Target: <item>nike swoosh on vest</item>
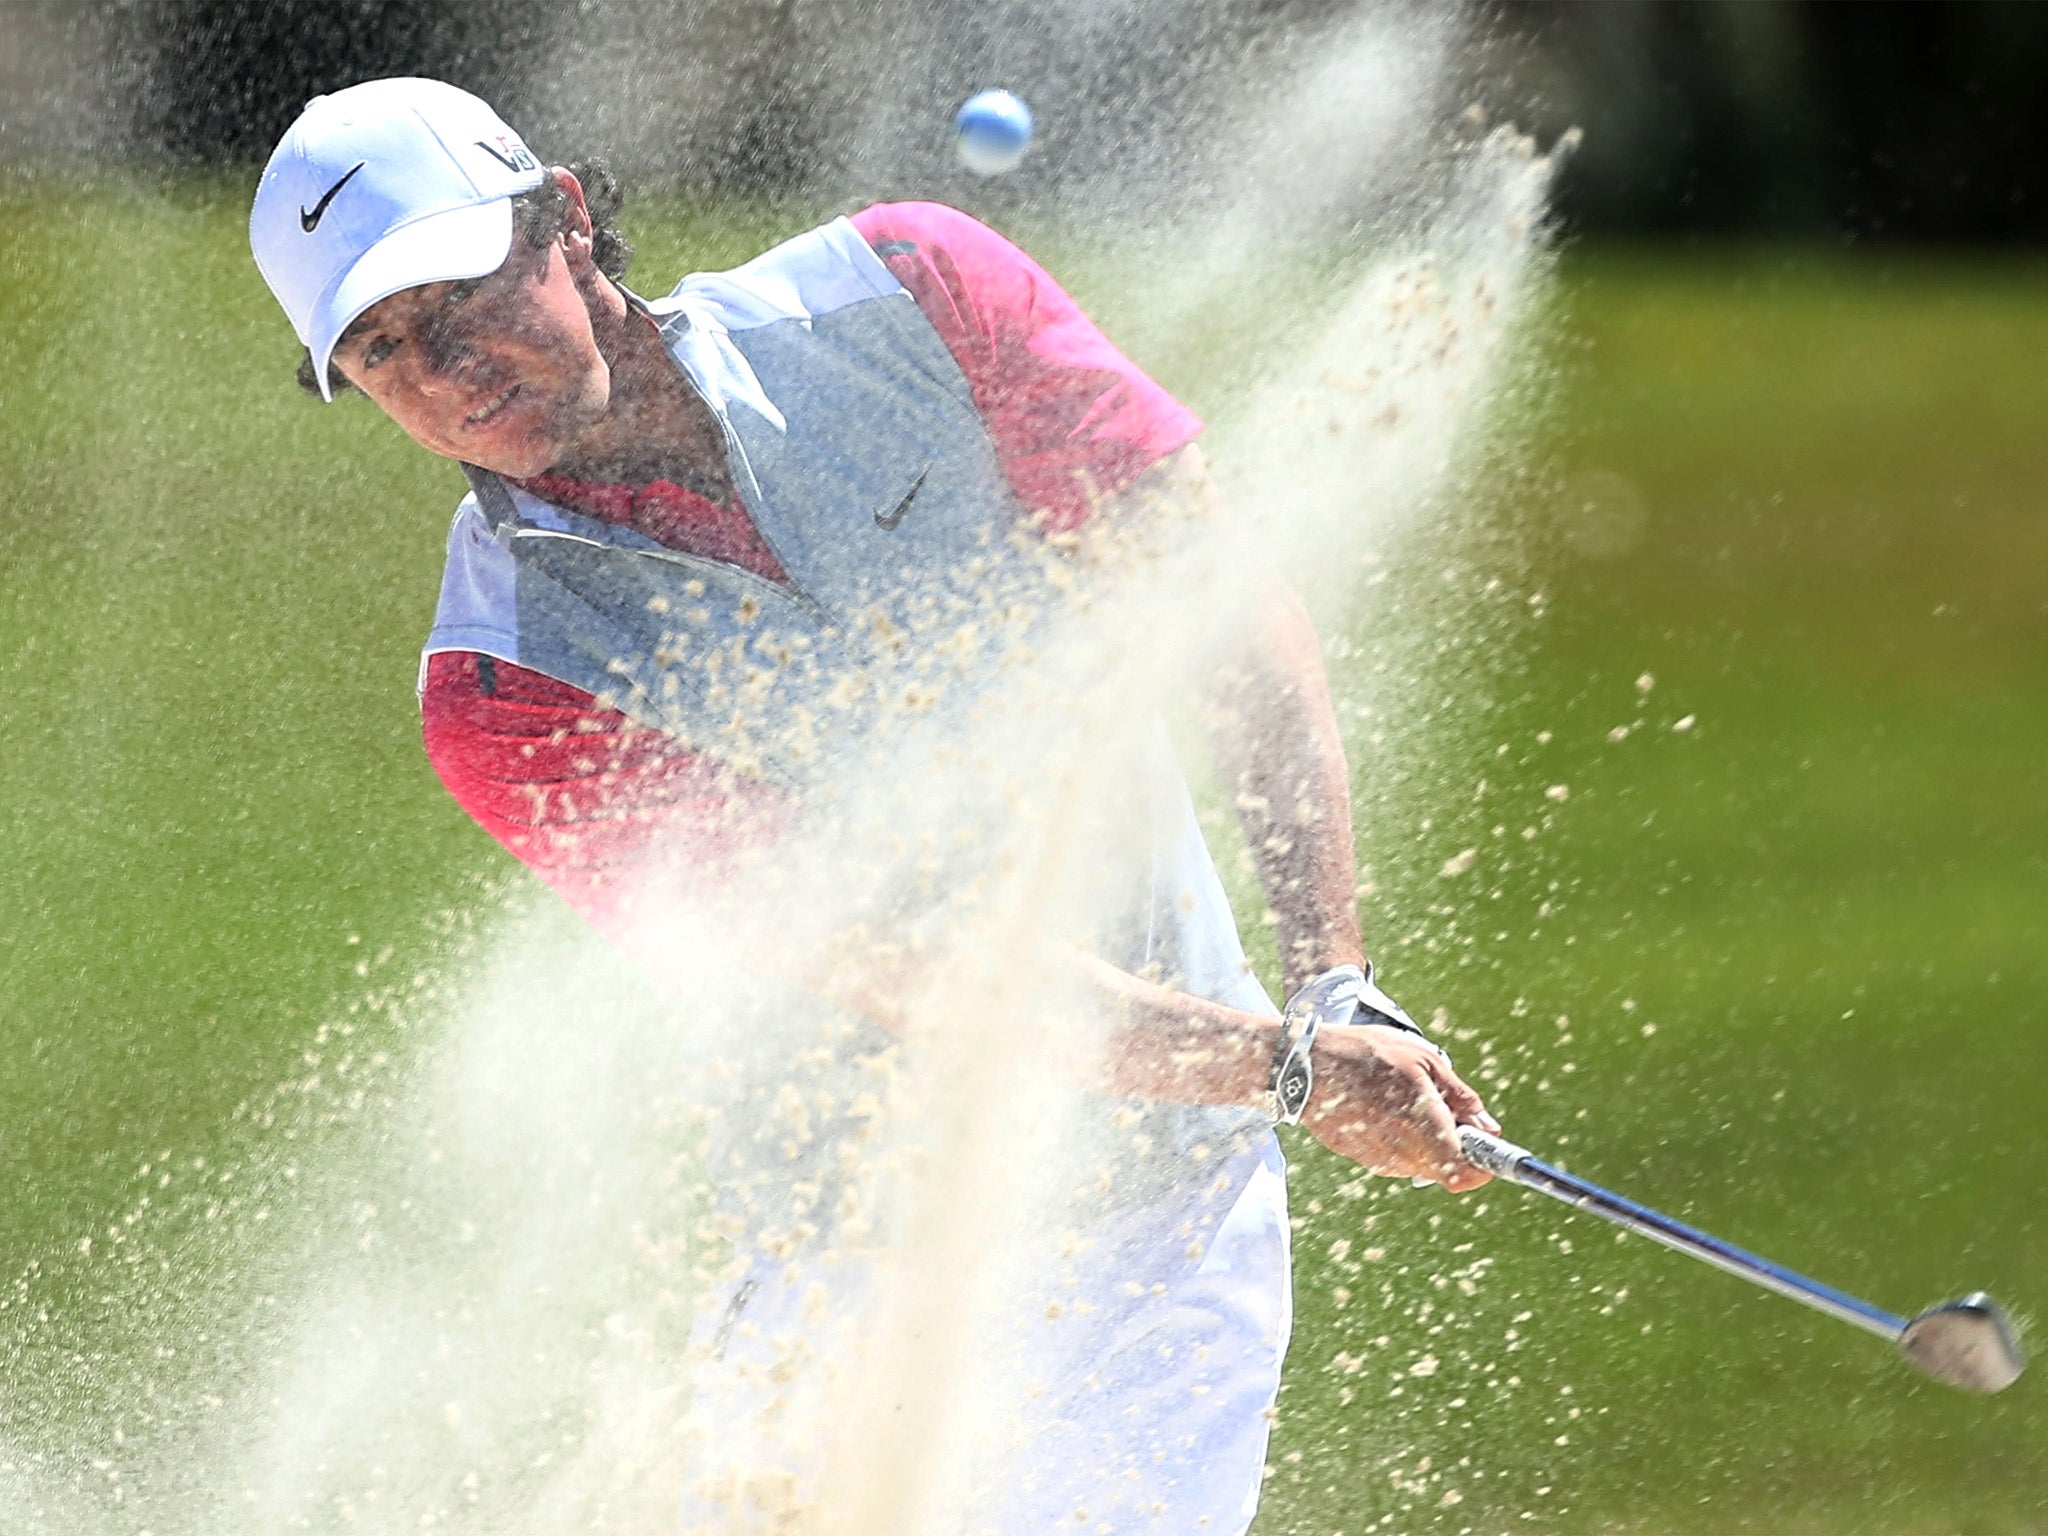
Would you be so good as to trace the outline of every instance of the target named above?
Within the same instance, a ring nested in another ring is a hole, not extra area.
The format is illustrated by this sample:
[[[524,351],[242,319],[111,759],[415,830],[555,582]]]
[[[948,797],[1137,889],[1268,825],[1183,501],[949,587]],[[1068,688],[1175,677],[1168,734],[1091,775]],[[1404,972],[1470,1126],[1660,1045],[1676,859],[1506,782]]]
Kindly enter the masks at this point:
[[[891,512],[886,514],[876,511],[873,518],[877,526],[886,531],[892,531],[900,524],[931,470],[931,464],[927,463],[920,471],[901,500]]]

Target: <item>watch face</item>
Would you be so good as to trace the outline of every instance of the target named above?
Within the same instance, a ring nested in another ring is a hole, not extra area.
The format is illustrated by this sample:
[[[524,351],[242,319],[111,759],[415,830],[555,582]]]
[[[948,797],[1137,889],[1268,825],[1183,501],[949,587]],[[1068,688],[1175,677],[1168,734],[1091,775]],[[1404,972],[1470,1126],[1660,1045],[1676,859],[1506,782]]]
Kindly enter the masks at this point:
[[[1312,1084],[1312,1071],[1305,1052],[1294,1056],[1283,1068],[1274,1085],[1273,1092],[1280,1120],[1284,1123],[1298,1123],[1306,1107]]]

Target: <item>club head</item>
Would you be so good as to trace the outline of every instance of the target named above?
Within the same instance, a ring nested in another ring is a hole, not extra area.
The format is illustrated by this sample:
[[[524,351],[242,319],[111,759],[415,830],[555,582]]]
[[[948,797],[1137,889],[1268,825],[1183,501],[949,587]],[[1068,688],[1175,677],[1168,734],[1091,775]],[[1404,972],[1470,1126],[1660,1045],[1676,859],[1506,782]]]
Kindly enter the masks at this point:
[[[1905,1325],[1897,1340],[1902,1351],[1917,1368],[1936,1381],[1967,1391],[1995,1394],[2013,1383],[2023,1371],[2026,1358],[2013,1328],[1998,1304],[1987,1294],[1980,1292],[1927,1309]]]

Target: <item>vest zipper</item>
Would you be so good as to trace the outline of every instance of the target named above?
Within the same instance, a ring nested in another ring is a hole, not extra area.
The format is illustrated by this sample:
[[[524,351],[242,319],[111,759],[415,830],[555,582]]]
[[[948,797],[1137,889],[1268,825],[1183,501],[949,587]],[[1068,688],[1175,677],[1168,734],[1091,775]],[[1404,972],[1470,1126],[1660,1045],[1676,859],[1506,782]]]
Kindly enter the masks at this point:
[[[746,461],[737,438],[723,410],[713,404],[694,373],[679,354],[669,334],[671,327],[687,329],[690,323],[686,312],[679,308],[667,321],[657,321],[657,330],[666,352],[689,388],[716,420],[727,452],[727,479],[737,497],[737,483],[733,474],[734,463]],[[823,615],[823,607],[796,583],[791,564],[761,522],[748,513],[749,520],[761,541],[769,550],[790,581],[786,588],[770,582],[786,595],[793,595],[817,614]]]

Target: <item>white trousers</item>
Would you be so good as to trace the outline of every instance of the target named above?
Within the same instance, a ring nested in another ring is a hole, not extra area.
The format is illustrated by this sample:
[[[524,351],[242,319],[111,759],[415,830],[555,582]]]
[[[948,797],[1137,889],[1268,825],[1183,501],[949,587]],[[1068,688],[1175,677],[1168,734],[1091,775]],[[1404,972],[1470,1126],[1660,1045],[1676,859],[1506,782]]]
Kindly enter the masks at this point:
[[[1190,1219],[1187,1202],[1168,1199],[1108,1218],[1088,1237],[1080,1279],[1054,1308],[1040,1294],[1021,1298],[1017,1316],[990,1320],[990,1335],[1003,1337],[995,1431],[956,1504],[930,1524],[930,1536],[1038,1536],[1057,1531],[1158,1536],[1242,1536],[1256,1510],[1291,1315],[1285,1164],[1269,1132],[1245,1151],[1202,1170],[1204,1190],[1225,1189],[1220,1216]],[[864,1285],[843,1277],[826,1299],[813,1278],[784,1283],[782,1264],[762,1261],[707,1309],[698,1331],[707,1359],[694,1384],[692,1414],[699,1462],[680,1522],[685,1536],[745,1536],[804,1527],[800,1514],[830,1447],[817,1442],[818,1417],[803,1401],[804,1378],[833,1368],[833,1316],[856,1312]]]

